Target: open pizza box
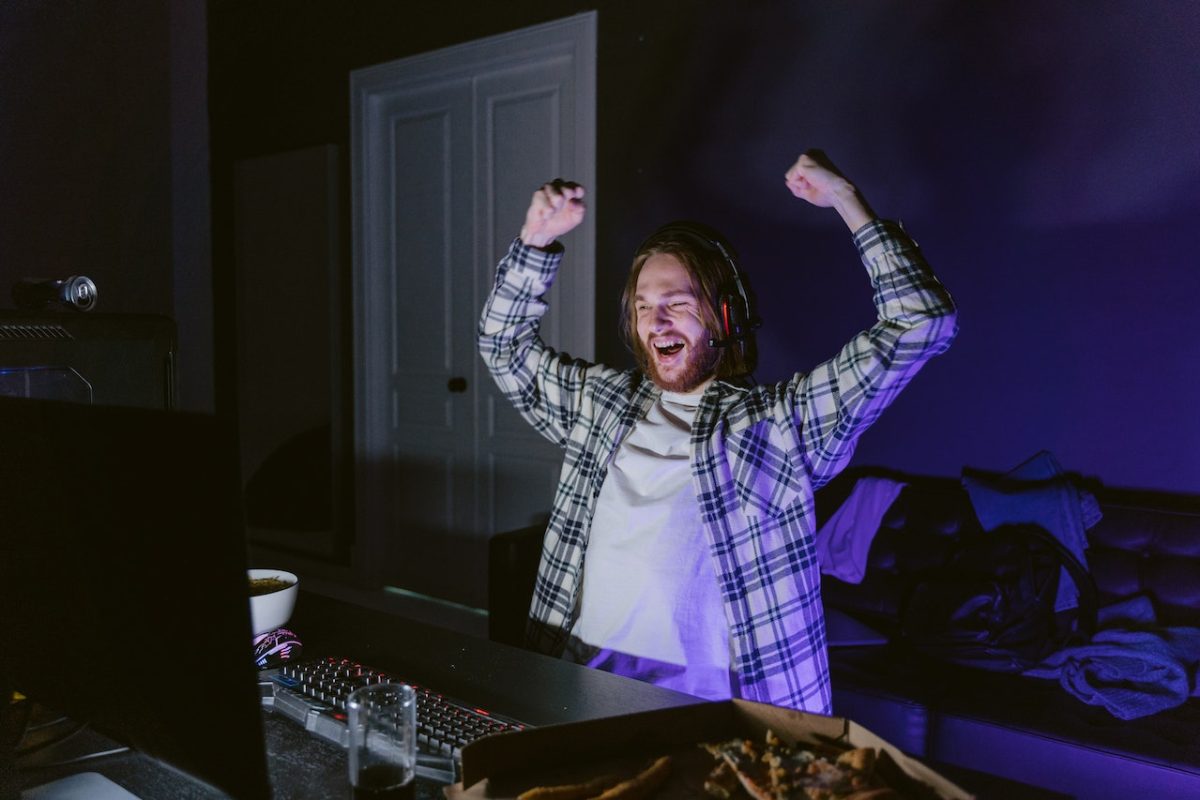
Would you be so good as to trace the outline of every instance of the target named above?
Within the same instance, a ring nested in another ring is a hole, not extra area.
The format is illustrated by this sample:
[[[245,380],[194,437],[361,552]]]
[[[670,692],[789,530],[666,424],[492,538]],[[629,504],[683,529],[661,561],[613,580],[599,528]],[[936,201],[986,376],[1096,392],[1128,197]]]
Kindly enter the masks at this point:
[[[446,788],[447,800],[481,800],[493,798],[507,800],[536,787],[556,787],[584,783],[605,774],[632,777],[662,755],[671,755],[671,776],[649,796],[662,800],[705,797],[704,782],[716,762],[713,756],[698,744],[723,742],[740,737],[763,743],[768,729],[789,744],[821,743],[845,748],[870,747],[880,751],[880,767],[889,769],[889,784],[898,790],[898,796],[935,800],[970,800],[972,795],[856,723],[843,718],[818,715],[742,700],[733,700],[684,706],[623,716],[536,728],[479,739],[462,751],[462,783]],[[553,800],[557,795],[548,793],[545,800]]]

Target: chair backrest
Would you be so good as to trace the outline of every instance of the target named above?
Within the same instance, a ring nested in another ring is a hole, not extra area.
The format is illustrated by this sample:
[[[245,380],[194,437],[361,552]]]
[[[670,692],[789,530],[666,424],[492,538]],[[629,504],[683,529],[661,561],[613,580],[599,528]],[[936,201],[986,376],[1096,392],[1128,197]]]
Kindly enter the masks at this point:
[[[544,523],[494,535],[489,542],[488,590],[489,640],[523,647],[526,622],[532,598],[545,528]]]

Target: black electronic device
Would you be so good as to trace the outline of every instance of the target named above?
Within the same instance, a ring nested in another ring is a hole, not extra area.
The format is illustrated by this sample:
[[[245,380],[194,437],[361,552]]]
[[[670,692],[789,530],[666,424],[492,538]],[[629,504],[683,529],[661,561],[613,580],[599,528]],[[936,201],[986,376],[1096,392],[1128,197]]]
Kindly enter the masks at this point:
[[[168,409],[175,407],[175,373],[176,327],[172,319],[161,315],[80,313],[64,311],[0,310],[0,396],[62,400],[107,405]]]
[[[39,309],[49,307],[87,312],[94,310],[98,296],[96,284],[86,276],[71,276],[64,279],[24,279],[13,285],[12,296],[18,308],[31,309]]]
[[[13,689],[236,798],[270,798],[257,673],[250,657],[252,637],[236,443],[230,426],[214,416],[0,396],[0,654],[0,690]]]

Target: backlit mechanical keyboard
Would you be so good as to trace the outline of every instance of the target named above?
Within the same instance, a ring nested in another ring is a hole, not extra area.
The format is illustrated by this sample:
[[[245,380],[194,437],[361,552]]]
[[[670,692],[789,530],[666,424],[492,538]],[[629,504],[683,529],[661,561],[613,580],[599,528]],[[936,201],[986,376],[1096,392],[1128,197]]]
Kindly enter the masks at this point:
[[[397,676],[376,670],[349,659],[327,658],[296,662],[260,672],[263,705],[304,726],[310,732],[344,748],[348,747],[346,700],[351,691],[366,685],[391,682],[409,683],[417,693],[417,719],[418,775],[447,782],[457,780],[455,765],[462,747],[486,735],[525,729],[523,724],[408,682]]]

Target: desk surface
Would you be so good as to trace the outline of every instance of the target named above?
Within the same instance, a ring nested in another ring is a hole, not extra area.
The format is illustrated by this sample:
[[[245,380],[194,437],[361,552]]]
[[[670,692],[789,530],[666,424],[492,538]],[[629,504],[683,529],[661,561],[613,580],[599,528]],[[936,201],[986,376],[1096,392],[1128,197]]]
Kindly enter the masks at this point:
[[[386,670],[400,679],[417,683],[537,727],[547,725],[701,702],[698,698],[523,650],[319,596],[302,594],[289,627],[298,634],[305,646],[305,655],[349,657],[371,667]]]
[[[289,626],[303,641],[306,655],[347,657],[535,726],[542,726],[700,702],[697,698],[489,641],[468,636],[317,595],[302,593]],[[264,711],[269,770],[276,797],[285,800],[346,797],[345,751],[303,731],[298,725]],[[106,758],[73,770],[51,769],[21,774],[21,785],[27,787],[87,769],[102,773],[146,800],[213,800],[224,796],[192,781],[138,753]],[[982,798],[1049,798],[1058,796],[1000,779],[940,766],[951,778]],[[418,793],[420,800],[441,800],[440,786],[421,781]],[[84,737],[75,744],[99,750],[105,740]]]

